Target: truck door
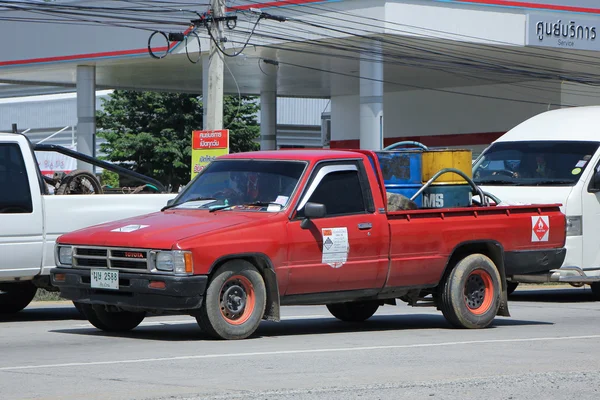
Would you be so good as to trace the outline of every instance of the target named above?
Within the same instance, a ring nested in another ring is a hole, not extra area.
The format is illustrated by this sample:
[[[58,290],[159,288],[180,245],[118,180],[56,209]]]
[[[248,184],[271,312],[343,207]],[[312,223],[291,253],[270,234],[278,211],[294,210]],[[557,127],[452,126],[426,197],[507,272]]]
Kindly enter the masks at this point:
[[[582,245],[583,255],[583,263],[582,267],[586,268],[595,267],[600,267],[600,192],[594,190],[594,175],[600,172],[600,163],[598,163],[591,175],[590,184],[584,187],[582,195],[582,227],[583,241]]]
[[[288,251],[289,281],[285,295],[329,292],[377,288],[383,286],[388,267],[389,232],[386,214],[375,213],[371,191],[362,162],[351,160],[322,163],[317,165],[296,207],[297,211],[288,224],[289,247]],[[303,208],[307,202],[324,204],[327,211],[325,218],[311,219],[307,230],[302,228]]]
[[[0,278],[30,277],[40,273],[43,248],[43,216],[40,183],[37,172],[34,167],[36,162],[32,152],[23,153],[18,143],[0,143]],[[30,166],[29,170],[26,165]]]

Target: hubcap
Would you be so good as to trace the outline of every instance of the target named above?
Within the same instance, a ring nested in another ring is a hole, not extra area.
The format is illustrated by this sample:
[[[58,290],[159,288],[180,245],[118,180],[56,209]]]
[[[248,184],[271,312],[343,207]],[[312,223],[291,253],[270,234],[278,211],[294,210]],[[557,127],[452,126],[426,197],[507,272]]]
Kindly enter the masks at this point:
[[[486,287],[485,283],[481,276],[476,274],[473,274],[468,277],[465,287],[465,300],[469,308],[474,309],[478,309],[484,303]]]
[[[236,283],[232,283],[231,286],[225,288],[223,295],[223,303],[226,313],[232,316],[240,313],[244,310],[246,303],[246,299],[247,295],[243,287]]]

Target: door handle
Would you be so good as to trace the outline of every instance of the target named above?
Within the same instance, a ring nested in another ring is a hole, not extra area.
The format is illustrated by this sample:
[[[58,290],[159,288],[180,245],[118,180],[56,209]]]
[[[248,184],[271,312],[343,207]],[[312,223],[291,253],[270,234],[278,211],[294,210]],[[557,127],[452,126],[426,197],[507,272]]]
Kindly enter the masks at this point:
[[[359,230],[368,230],[372,228],[372,223],[359,223],[358,226]]]

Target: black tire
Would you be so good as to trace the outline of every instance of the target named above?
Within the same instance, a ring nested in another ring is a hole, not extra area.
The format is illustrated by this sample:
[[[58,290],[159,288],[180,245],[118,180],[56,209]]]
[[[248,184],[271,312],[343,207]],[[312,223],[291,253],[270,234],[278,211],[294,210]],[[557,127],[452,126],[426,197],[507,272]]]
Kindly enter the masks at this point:
[[[442,286],[440,300],[440,308],[448,322],[456,327],[463,328],[478,329],[488,327],[494,319],[500,306],[501,290],[500,275],[493,261],[483,254],[472,254],[460,260],[448,275]]]
[[[85,317],[84,310],[83,312],[83,307],[82,303],[80,303],[73,301],[73,303],[75,307],[80,314]]]
[[[100,182],[96,176],[89,172],[84,170],[75,170],[65,176],[55,193],[57,195],[87,194],[102,194],[103,192]]]
[[[592,295],[594,300],[596,301],[600,301],[600,282],[595,282],[591,284]]]
[[[28,306],[33,299],[37,291],[37,287],[34,286],[33,283],[28,281],[29,282],[5,283],[0,285],[0,314],[10,314],[18,312]]]
[[[342,321],[349,322],[362,322],[372,317],[379,307],[379,302],[375,301],[364,301],[360,302],[353,302],[328,304],[327,307],[331,314],[336,318]]]
[[[124,332],[132,330],[140,324],[146,316],[146,312],[114,311],[107,311],[105,307],[100,305],[93,306],[89,304],[78,303],[83,314],[92,325],[101,330],[109,332]]]
[[[264,315],[266,304],[266,289],[263,277],[251,263],[243,260],[234,260],[226,263],[214,274],[208,286],[202,306],[200,310],[200,315],[195,318],[203,331],[214,338],[230,340],[244,339],[253,334],[258,327]]]
[[[515,291],[519,284],[519,282],[514,282],[508,281],[506,282],[507,286],[507,294],[510,295]]]

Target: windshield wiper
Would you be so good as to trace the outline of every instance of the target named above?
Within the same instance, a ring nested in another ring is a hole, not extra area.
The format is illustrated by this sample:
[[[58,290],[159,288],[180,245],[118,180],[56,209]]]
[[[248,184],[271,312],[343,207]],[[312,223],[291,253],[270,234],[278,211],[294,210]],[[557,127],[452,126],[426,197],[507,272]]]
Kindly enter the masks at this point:
[[[210,197],[194,197],[181,202],[172,204],[164,206],[160,211],[164,211],[177,206],[190,202],[194,201],[213,200],[217,200],[217,199]]]
[[[222,210],[236,206],[258,206],[267,207],[271,205],[276,205],[281,208],[283,207],[280,203],[270,202],[256,201],[254,202],[228,205],[216,206],[210,208],[208,212],[213,212],[215,211]]]
[[[511,185],[515,184],[515,182],[511,180],[506,179],[481,179],[477,180],[473,181],[478,185],[492,184]]]
[[[575,183],[571,180],[551,179],[545,179],[547,180],[542,180],[531,182],[530,186],[536,186],[552,184],[563,185],[567,184],[571,184]]]

